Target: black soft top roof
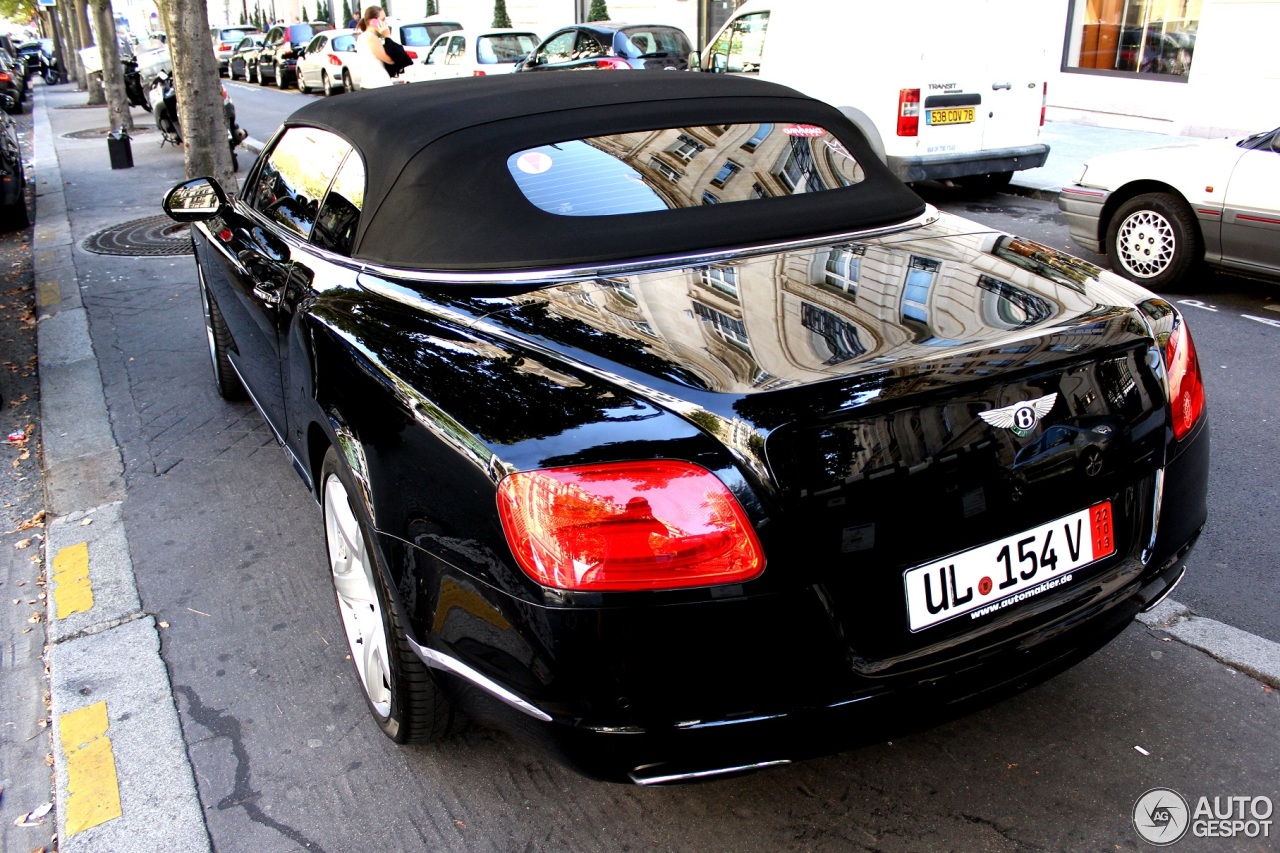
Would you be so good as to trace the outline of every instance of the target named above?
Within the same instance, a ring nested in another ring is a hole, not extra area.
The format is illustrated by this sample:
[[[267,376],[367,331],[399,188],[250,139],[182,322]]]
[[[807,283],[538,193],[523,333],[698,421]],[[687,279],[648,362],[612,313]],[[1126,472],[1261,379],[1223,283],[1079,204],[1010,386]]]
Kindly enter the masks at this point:
[[[904,220],[923,212],[924,203],[884,167],[859,132],[838,110],[785,87],[750,79],[693,72],[546,72],[436,81],[370,90],[313,102],[295,112],[284,124],[321,127],[344,137],[363,155],[368,179],[353,258],[387,266],[448,271],[503,270],[576,266],[750,245],[876,227]],[[541,145],[631,131],[752,122],[805,122],[831,130],[863,167],[866,179],[854,186],[813,194],[675,210],[596,217],[561,216],[537,209],[521,192],[506,166],[510,154]]]

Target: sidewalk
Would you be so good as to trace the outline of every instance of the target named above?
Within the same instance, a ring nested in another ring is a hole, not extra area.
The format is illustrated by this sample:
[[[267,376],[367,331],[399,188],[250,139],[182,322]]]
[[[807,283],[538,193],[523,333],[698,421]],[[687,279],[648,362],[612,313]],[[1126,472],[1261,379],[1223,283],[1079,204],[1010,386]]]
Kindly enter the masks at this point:
[[[173,147],[160,148],[158,133],[141,133],[133,139],[134,169],[111,171],[105,138],[74,139],[69,134],[103,127],[106,108],[82,108],[86,97],[72,86],[35,86],[33,173],[38,185],[34,248],[45,476],[49,515],[46,562],[49,574],[47,658],[51,691],[59,848],[67,853],[90,851],[209,851],[210,839],[161,646],[158,624],[139,596],[122,508],[126,498],[126,463],[118,447],[82,295],[93,297],[93,282],[109,278],[140,289],[162,283],[171,290],[195,286],[189,256],[172,265],[144,259],[87,253],[80,244],[89,233],[135,219],[159,215],[162,193],[184,177],[182,157]],[[1280,646],[1190,614],[1170,601],[1147,623],[1273,685],[1280,686]],[[1045,127],[1045,139],[1053,147],[1046,167],[1018,174],[1013,183],[1023,191],[1052,194],[1075,178],[1083,161],[1094,154],[1156,144],[1177,137],[1054,123]],[[135,121],[149,127],[150,116],[135,110]],[[173,342],[174,347],[203,346],[194,340]]]

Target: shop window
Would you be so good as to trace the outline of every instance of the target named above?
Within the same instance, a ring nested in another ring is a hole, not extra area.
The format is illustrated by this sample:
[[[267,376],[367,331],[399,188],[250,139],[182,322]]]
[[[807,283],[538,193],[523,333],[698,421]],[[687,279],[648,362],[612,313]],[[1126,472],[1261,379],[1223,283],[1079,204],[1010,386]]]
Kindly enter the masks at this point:
[[[1065,68],[1069,70],[1114,72],[1185,80],[1190,70],[1200,18],[1202,0],[1072,0]]]

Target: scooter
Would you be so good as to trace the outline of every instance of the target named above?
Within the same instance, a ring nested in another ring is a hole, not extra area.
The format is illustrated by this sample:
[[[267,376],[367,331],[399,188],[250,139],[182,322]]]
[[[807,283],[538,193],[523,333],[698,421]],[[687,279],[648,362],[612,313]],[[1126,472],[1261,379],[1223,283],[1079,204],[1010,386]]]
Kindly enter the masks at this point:
[[[183,142],[176,101],[176,95],[171,75],[168,71],[161,70],[151,85],[148,94],[151,111],[156,118],[156,125],[162,136],[162,145],[167,142],[177,145]],[[238,160],[236,148],[248,136],[247,132],[236,124],[234,104],[224,85],[222,91],[223,104],[228,128],[228,138],[232,161],[233,172],[238,170]]]
[[[130,56],[122,60],[124,79],[124,85],[128,103],[135,106],[141,106],[144,110],[151,111],[152,107],[143,87],[141,77],[138,68],[136,57]]]

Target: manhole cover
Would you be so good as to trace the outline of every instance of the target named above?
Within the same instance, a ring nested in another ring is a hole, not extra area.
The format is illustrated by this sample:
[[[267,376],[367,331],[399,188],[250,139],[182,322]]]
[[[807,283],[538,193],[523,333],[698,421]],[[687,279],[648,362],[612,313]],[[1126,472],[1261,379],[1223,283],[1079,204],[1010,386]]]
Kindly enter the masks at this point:
[[[109,127],[103,127],[70,132],[63,134],[63,138],[72,139],[87,139],[104,138],[114,129]],[[154,133],[156,129],[150,126],[139,126],[129,133],[131,138],[140,135]]]
[[[82,245],[88,251],[100,254],[126,256],[164,256],[193,254],[193,246],[187,225],[176,223],[167,216],[161,215],[131,221],[99,231],[85,239]]]

